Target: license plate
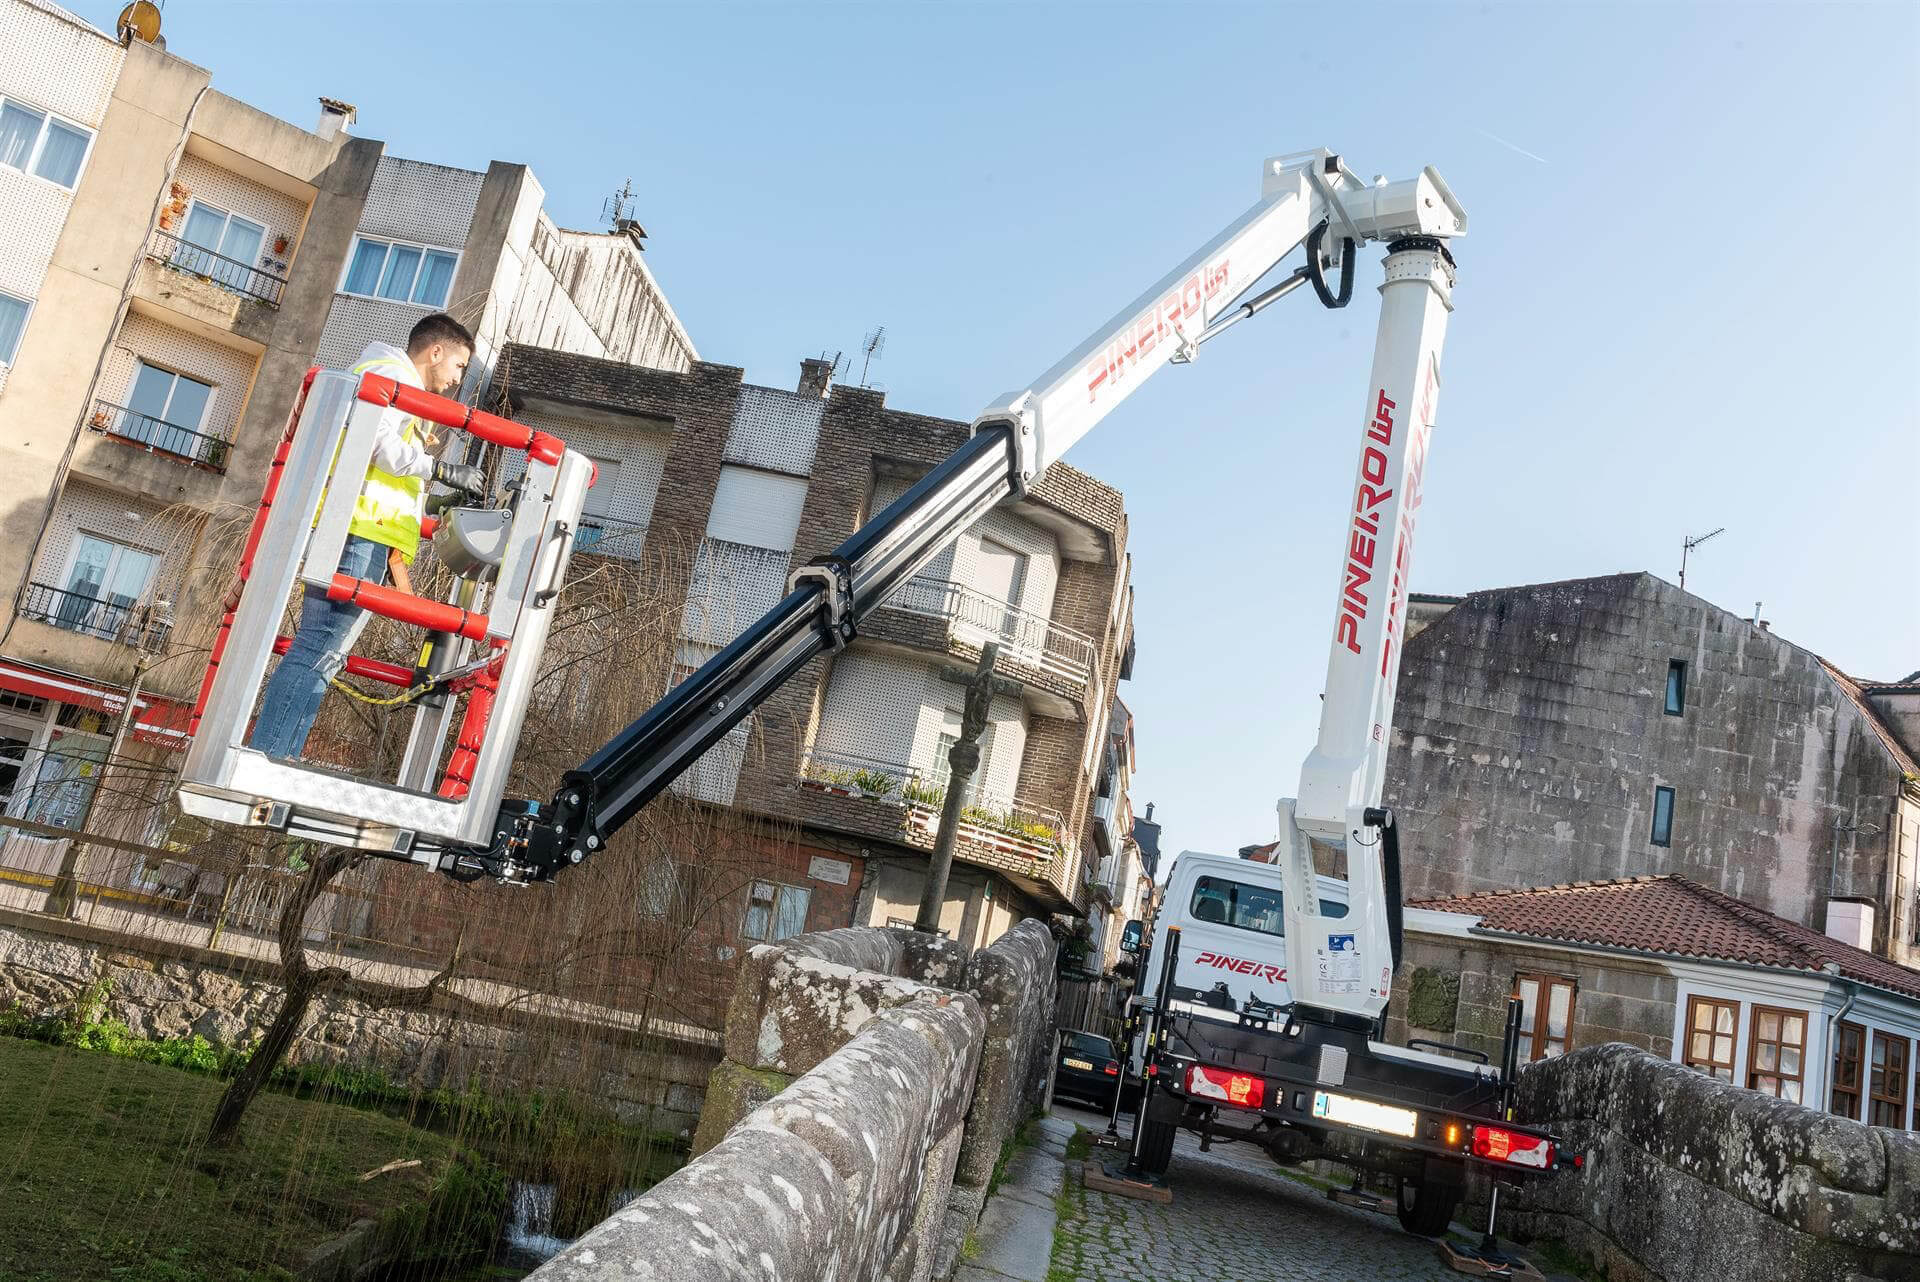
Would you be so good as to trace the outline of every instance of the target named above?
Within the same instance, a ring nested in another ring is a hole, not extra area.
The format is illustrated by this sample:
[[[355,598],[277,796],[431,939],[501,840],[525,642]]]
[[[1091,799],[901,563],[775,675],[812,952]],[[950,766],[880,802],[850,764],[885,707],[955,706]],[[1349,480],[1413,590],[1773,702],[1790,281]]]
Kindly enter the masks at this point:
[[[1085,1060],[1073,1058],[1066,1058],[1063,1062],[1065,1066],[1074,1069],[1090,1071],[1093,1067],[1092,1063]]]
[[[1416,1134],[1417,1114],[1413,1111],[1319,1090],[1314,1096],[1313,1115],[1330,1121],[1408,1138]]]

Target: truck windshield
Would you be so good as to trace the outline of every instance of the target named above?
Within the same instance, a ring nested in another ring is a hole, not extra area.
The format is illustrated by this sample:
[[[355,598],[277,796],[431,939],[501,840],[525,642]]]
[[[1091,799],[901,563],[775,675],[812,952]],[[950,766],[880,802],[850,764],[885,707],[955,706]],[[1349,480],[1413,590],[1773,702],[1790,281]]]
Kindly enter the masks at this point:
[[[1283,936],[1285,932],[1283,893],[1279,889],[1247,884],[1216,876],[1202,876],[1196,882],[1190,906],[1191,915],[1198,921],[1222,924],[1276,936]],[[1322,899],[1320,907],[1321,914],[1330,917],[1345,917],[1348,906],[1336,900]]]

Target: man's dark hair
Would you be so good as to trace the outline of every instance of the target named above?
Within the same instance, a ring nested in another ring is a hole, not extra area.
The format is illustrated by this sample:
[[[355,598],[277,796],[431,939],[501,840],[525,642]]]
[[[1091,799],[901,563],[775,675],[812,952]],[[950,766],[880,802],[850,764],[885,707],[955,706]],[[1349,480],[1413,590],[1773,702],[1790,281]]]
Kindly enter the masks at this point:
[[[417,323],[410,332],[406,349],[409,356],[416,356],[435,343],[464,346],[471,354],[475,347],[473,336],[467,328],[446,313],[437,312],[427,316]]]

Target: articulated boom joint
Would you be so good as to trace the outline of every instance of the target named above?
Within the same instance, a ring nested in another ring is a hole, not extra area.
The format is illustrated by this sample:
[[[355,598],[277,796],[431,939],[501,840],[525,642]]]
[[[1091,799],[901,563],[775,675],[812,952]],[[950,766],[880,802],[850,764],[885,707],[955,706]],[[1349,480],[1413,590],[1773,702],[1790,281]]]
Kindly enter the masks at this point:
[[[829,555],[811,560],[793,570],[788,581],[789,593],[812,583],[821,587],[820,611],[822,630],[830,650],[842,650],[857,634],[853,584],[853,565],[845,557]]]

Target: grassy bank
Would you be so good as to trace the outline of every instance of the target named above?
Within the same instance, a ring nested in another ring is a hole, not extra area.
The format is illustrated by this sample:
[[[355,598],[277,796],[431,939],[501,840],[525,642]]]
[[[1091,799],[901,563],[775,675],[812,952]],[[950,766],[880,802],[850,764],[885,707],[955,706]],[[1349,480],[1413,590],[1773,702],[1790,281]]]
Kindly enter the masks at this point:
[[[0,1282],[251,1282],[292,1277],[313,1250],[364,1217],[379,1220],[390,1230],[453,1250],[491,1241],[499,1210],[501,1180],[488,1166],[459,1157],[455,1141],[381,1114],[268,1092],[256,1101],[242,1129],[242,1143],[230,1152],[208,1152],[200,1138],[223,1084],[219,1077],[92,1051],[0,1037]],[[361,1176],[394,1163],[383,1175]]]

